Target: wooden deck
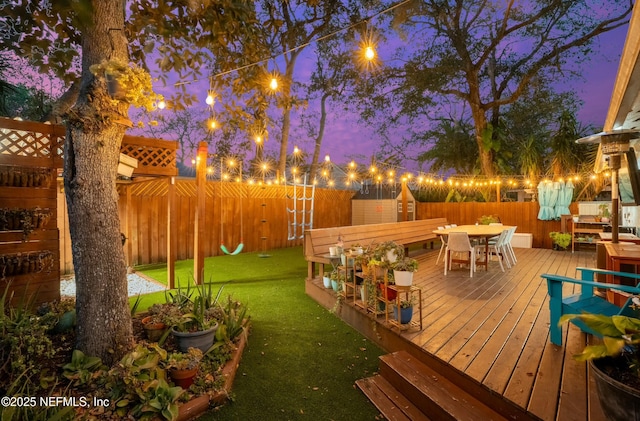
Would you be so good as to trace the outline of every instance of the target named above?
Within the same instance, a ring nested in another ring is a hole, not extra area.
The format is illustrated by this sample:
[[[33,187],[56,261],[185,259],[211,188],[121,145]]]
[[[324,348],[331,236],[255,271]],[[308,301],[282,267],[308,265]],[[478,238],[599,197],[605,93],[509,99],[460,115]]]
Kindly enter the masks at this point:
[[[598,402],[593,381],[589,376],[587,363],[578,363],[570,357],[587,343],[588,337],[573,326],[564,329],[563,347],[552,345],[548,339],[549,312],[546,282],[540,276],[543,272],[574,276],[576,266],[596,266],[595,251],[562,252],[545,249],[516,249],[518,264],[502,273],[497,262],[490,263],[488,271],[480,270],[470,279],[468,269],[456,268],[445,277],[442,262],[436,267],[437,250],[424,252],[416,257],[421,266],[414,279],[414,285],[422,288],[423,302],[423,330],[401,331],[389,329],[396,336],[404,339],[408,348],[418,348],[431,357],[471,378],[473,383],[478,383],[521,408],[536,419],[565,421],[582,420],[600,421],[605,419]],[[383,348],[392,351],[398,348],[397,343],[387,346],[384,336],[377,333],[378,341]],[[365,325],[347,319],[356,328]],[[384,317],[377,317],[378,322],[384,325]]]

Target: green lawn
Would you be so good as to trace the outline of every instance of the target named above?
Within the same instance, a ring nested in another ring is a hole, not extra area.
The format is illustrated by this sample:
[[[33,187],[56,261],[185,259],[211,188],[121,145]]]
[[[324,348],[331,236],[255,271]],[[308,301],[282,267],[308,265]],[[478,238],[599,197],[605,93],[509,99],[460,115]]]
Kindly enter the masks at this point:
[[[224,256],[205,259],[205,280],[225,286],[224,292],[248,304],[252,322],[252,328],[248,346],[245,350],[233,388],[232,402],[203,416],[200,420],[368,420],[383,419],[377,410],[354,385],[355,380],[372,375],[378,369],[378,356],[384,353],[381,349],[308,297],[304,291],[304,279],[306,275],[306,264],[300,247],[268,251],[272,257],[260,258],[257,253],[245,253],[235,256]],[[193,260],[179,262],[176,266],[176,277],[181,284],[192,279]],[[166,282],[166,268],[146,268],[141,272],[155,279]],[[164,300],[164,295],[156,293],[143,297],[140,309],[146,309],[153,301]]]

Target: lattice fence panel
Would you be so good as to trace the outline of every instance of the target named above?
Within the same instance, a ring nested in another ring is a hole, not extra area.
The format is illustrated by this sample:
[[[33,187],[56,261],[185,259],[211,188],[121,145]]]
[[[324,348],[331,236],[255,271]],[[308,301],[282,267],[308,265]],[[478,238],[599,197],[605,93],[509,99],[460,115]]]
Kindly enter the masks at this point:
[[[175,157],[175,151],[159,147],[147,146],[142,147],[137,145],[126,144],[126,138],[124,138],[121,149],[121,153],[138,160],[138,165],[145,167],[168,168],[176,168]]]
[[[42,133],[37,131],[2,128],[0,131],[0,153],[16,156],[21,156],[33,158],[51,158],[52,154],[61,156],[64,142],[64,136]]]

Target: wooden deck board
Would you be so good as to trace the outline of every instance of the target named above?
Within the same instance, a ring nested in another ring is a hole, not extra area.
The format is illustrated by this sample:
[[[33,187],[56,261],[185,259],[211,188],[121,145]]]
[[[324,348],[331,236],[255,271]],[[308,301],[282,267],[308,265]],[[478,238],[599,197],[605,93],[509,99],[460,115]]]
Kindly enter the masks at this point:
[[[414,277],[414,285],[422,288],[423,302],[423,329],[395,333],[428,353],[459,370],[481,384],[543,420],[571,421],[575,420],[604,421],[603,415],[595,394],[593,381],[588,375],[587,364],[577,362],[570,357],[584,346],[587,336],[573,325],[563,328],[564,347],[553,345],[548,340],[549,314],[546,282],[539,276],[543,273],[554,273],[576,277],[576,267],[585,266],[596,267],[596,254],[592,249],[573,253],[541,249],[516,249],[517,264],[503,273],[497,262],[491,262],[487,272],[482,268],[470,279],[467,268],[455,269],[444,276],[442,263],[435,265],[438,252],[437,248],[433,250],[421,250],[416,257],[421,265]],[[572,293],[576,287],[567,284],[565,293]]]
[[[584,369],[571,358],[572,354],[583,345],[585,335],[573,326],[565,330],[567,348],[557,347],[548,341],[549,312],[546,282],[539,275],[543,273],[555,273],[571,276],[576,276],[576,266],[595,266],[595,254],[592,250],[573,253],[539,249],[516,249],[519,263],[502,273],[497,262],[491,262],[489,271],[479,270],[472,279],[464,269],[452,271],[446,278],[442,273],[442,264],[435,266],[435,252],[420,258],[420,272],[427,272],[416,277],[416,285],[435,292],[423,303],[423,331],[413,334],[411,341],[443,360],[542,419],[574,420],[581,419],[599,421],[603,419],[599,404],[589,397],[588,381]],[[566,292],[571,294],[576,286],[569,285]]]
[[[524,307],[524,301],[528,301],[529,297],[537,288],[539,283],[535,281],[531,282],[531,278],[534,278],[537,266],[530,261],[514,267],[514,278],[519,282],[505,282],[504,293],[497,299],[486,304],[493,306],[490,316],[483,321],[482,325],[465,345],[450,361],[452,365],[470,375],[477,380],[482,382],[486,373],[492,364],[494,359],[498,354],[504,341],[508,340],[512,327],[515,318],[519,317]]]

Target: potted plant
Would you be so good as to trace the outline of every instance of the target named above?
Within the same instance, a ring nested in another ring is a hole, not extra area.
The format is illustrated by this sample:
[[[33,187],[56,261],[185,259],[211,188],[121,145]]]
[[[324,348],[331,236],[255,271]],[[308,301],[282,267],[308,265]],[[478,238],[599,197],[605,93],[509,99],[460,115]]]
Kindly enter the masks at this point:
[[[395,261],[404,257],[404,246],[393,241],[386,241],[377,245],[373,252],[375,260],[379,260],[385,262],[389,264],[396,262]]]
[[[323,277],[323,286],[328,289],[332,287],[331,282],[331,277],[325,274]]]
[[[186,352],[174,352],[167,355],[167,359],[164,367],[169,370],[169,374],[175,384],[185,389],[188,389],[197,374],[200,362],[203,357],[203,352],[197,348],[190,347]]]
[[[409,299],[400,301],[400,307],[394,306],[394,318],[401,324],[407,324],[411,322],[413,312],[414,300],[415,302],[413,295]]]
[[[589,361],[595,378],[599,398],[603,411],[609,420],[616,421],[639,419],[640,415],[640,360],[640,319],[620,315],[608,316],[598,314],[582,313],[584,314],[565,315],[561,317],[560,323],[565,323],[569,321],[578,321],[583,323],[594,332],[602,337],[602,343],[586,346],[580,354],[574,355],[574,359],[581,361]],[[640,304],[640,300],[634,296],[635,307]]]
[[[415,259],[406,257],[402,259],[397,261],[391,265],[394,275],[394,280],[396,285],[401,286],[411,286],[413,281],[413,274],[417,271],[418,267],[418,263]]]
[[[180,320],[182,313],[181,309],[176,305],[172,303],[156,303],[148,308],[148,315],[142,318],[141,322],[147,338],[152,342],[164,342],[161,339],[170,326],[176,325]]]
[[[217,304],[219,298],[224,286],[221,286],[217,293],[214,297],[211,283],[203,285],[195,285],[198,292],[193,299],[189,299],[184,302],[181,307],[182,315],[177,321],[173,323],[171,333],[175,338],[179,349],[186,353],[189,347],[199,348],[202,352],[207,352],[213,344],[215,340],[215,333],[218,327],[218,321],[221,317],[222,310]],[[183,293],[177,295],[183,297]]]
[[[377,297],[382,298],[385,302],[382,301],[379,302],[379,306],[381,310],[384,310],[385,304],[387,302],[396,300],[397,292],[388,288],[388,285],[391,285],[395,283],[393,272],[387,272],[383,275],[375,277],[375,285],[377,289],[378,293]],[[384,271],[386,271],[387,263],[383,262],[377,267],[382,267]],[[375,263],[380,261],[374,261],[374,268],[376,268]],[[386,283],[385,280],[385,275],[386,277]]]
[[[339,287],[338,280],[339,274],[337,269],[335,269],[330,273],[329,277],[331,282],[331,286],[334,291],[337,292],[339,291]]]
[[[368,275],[369,268],[368,266],[369,262],[372,258],[372,254],[371,249],[367,248],[363,249],[362,253],[357,254],[354,259],[356,268],[360,268],[364,276]]]
[[[477,223],[481,225],[488,225],[492,223],[500,223],[501,221],[498,215],[482,215],[479,219],[478,217]]]
[[[143,69],[133,64],[129,64],[123,61],[115,59],[101,61],[103,62],[90,66],[90,70],[94,75],[104,77],[107,81],[107,85],[110,95],[116,100],[124,101],[138,108],[144,108],[148,111],[152,111],[156,107],[156,103],[163,99],[162,95],[157,94],[153,91],[151,75]]]
[[[351,245],[351,251],[353,255],[359,255],[363,254],[364,249],[360,243],[356,243]]]
[[[551,231],[549,235],[552,240],[554,244],[554,249],[557,250],[561,249],[565,251],[570,244],[571,242],[571,233],[552,232]]]
[[[609,220],[610,216],[609,205],[603,203],[598,206],[599,208],[599,214],[601,222],[607,223]]]

